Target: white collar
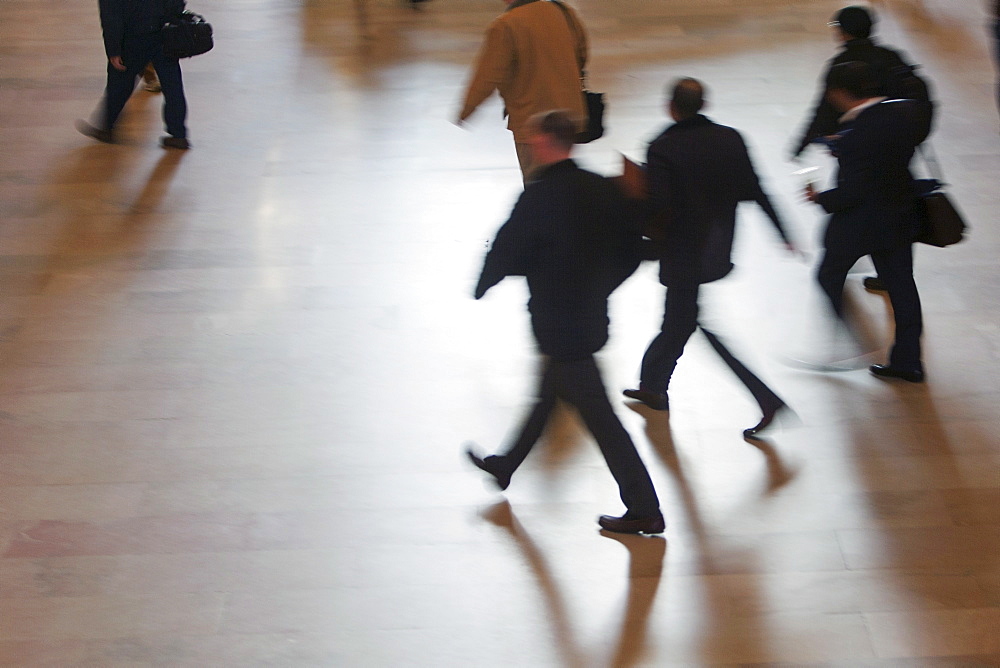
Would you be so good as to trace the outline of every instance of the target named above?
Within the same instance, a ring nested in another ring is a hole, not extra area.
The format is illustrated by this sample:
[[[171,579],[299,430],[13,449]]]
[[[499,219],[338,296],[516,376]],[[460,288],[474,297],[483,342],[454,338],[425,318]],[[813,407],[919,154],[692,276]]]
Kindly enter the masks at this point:
[[[889,98],[883,96],[879,96],[867,100],[867,101],[849,110],[839,118],[839,123],[843,124],[855,120],[866,109],[884,101]]]

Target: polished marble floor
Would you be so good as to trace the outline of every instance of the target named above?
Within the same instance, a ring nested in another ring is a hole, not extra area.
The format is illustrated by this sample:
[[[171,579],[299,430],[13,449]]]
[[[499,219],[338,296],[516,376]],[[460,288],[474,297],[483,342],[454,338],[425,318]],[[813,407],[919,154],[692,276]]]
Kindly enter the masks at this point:
[[[469,297],[486,244],[519,192],[520,176],[498,102],[488,103],[464,129],[451,124],[483,27],[503,6],[498,0],[432,0],[419,12],[393,0],[190,0],[215,25],[217,49],[184,63],[193,151],[162,151],[159,96],[137,91],[123,120],[121,145],[97,144],[74,132],[73,119],[89,115],[104,84],[97,4],[91,0],[6,0],[0,37],[0,664],[16,666],[701,666],[705,665],[1000,666],[1000,231],[1000,142],[984,1],[894,0],[879,3],[881,36],[905,49],[935,83],[942,110],[933,147],[973,228],[969,241],[949,249],[917,248],[916,271],[926,316],[926,386],[887,384],[862,371],[822,374],[796,367],[789,359],[830,353],[811,273],[823,219],[803,201],[786,150],[813,97],[817,73],[834,48],[824,23],[841,4],[828,0],[575,0],[592,36],[591,87],[609,94],[609,134],[579,151],[584,166],[612,175],[623,152],[635,158],[664,123],[661,91],[672,76],[695,75],[711,86],[713,118],[744,129],[760,171],[806,255],[801,260],[784,254],[756,209],[742,211],[735,273],[706,294],[706,314],[795,409],[764,442],[746,443],[740,431],[756,421],[754,406],[700,338],[693,339],[675,377],[669,417],[618,403],[619,390],[634,383],[642,351],[658,324],[661,296],[653,267],[644,267],[614,295],[612,340],[599,358],[619,413],[651,469],[669,524],[663,539],[599,534],[594,517],[622,509],[592,439],[564,414],[501,497],[460,456],[463,441],[498,448],[528,403],[536,363],[524,313],[524,285],[509,280],[479,303]],[[861,266],[847,287],[874,340],[885,345],[887,301],[860,289]],[[818,153],[804,159],[830,178],[830,161]]]

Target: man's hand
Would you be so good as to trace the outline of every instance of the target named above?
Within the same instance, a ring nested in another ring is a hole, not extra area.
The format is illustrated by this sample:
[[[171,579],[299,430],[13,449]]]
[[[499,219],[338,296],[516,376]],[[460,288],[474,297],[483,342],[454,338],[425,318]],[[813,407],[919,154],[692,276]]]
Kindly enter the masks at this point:
[[[126,67],[123,61],[121,56],[116,56],[108,58],[110,63],[116,70],[121,71],[125,71]]]
[[[804,196],[808,201],[816,203],[817,193],[812,183],[807,183],[804,189]]]

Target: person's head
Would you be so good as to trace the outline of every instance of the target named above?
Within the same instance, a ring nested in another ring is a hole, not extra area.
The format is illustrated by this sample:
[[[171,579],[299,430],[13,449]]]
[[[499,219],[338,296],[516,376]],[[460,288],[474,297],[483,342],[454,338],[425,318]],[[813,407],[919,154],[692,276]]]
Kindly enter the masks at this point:
[[[676,121],[681,121],[696,116],[705,107],[705,88],[701,82],[693,78],[686,77],[675,80],[671,86],[668,110],[672,118]]]
[[[876,96],[878,89],[878,83],[873,69],[869,64],[858,61],[853,61],[835,65],[830,70],[826,80],[826,98],[834,108],[841,112],[845,112],[863,102]]]
[[[578,130],[577,124],[565,110],[552,110],[536,114],[529,119],[527,127],[528,131],[528,139],[532,152],[532,160],[535,164],[542,165],[554,163],[569,158],[573,148]]]
[[[862,6],[855,5],[843,8],[833,18],[829,25],[837,30],[838,37],[844,42],[856,39],[866,39],[870,37],[876,18],[872,11]]]

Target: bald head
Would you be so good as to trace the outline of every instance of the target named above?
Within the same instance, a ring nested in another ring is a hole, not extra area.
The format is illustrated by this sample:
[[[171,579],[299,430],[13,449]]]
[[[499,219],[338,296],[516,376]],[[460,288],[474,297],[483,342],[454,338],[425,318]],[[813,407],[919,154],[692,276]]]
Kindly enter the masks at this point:
[[[701,82],[693,78],[685,77],[677,80],[672,84],[669,108],[672,117],[678,121],[684,120],[695,116],[701,111],[705,104],[705,88]]]

